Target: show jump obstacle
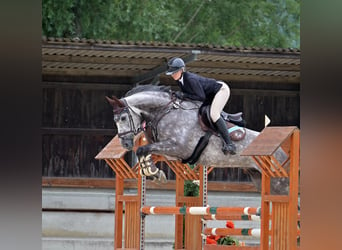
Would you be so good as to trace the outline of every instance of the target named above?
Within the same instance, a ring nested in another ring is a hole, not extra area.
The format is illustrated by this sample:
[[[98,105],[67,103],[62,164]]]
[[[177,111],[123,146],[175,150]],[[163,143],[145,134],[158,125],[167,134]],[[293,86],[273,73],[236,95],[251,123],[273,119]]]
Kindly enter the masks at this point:
[[[176,175],[176,196],[175,207],[157,207],[145,206],[146,182],[146,177],[141,177],[139,173],[140,168],[138,163],[132,167],[125,161],[124,157],[127,151],[122,147],[117,136],[112,139],[95,158],[105,160],[116,174],[115,203],[114,249],[144,249],[145,225],[145,216],[152,214],[175,214],[175,250],[181,249],[194,250],[234,249],[291,250],[300,249],[297,245],[298,200],[299,162],[299,128],[292,127],[266,127],[250,145],[243,151],[241,155],[252,157],[262,171],[261,212],[259,208],[227,207],[207,207],[207,176],[212,169],[199,165],[192,169],[187,164],[183,164],[178,161],[170,161],[161,156],[153,156],[154,163],[165,162]],[[214,233],[221,235],[249,235],[260,234],[260,246],[256,247],[248,246],[226,246],[206,245],[203,235]],[[206,228],[202,220],[217,219],[226,219],[228,218],[237,219],[241,218],[241,220],[258,218],[262,221],[260,230],[248,229]],[[275,195],[271,193],[271,178],[288,178],[289,190],[287,195]],[[195,197],[184,196],[184,184],[186,180],[196,180],[200,182],[199,196]],[[137,194],[124,194],[124,180],[129,181],[135,181],[137,185]],[[282,148],[288,158],[284,162],[279,162],[274,155],[278,148]],[[139,146],[147,143],[142,133],[135,137],[135,151]],[[183,217],[185,218],[184,225],[185,230],[183,236]]]

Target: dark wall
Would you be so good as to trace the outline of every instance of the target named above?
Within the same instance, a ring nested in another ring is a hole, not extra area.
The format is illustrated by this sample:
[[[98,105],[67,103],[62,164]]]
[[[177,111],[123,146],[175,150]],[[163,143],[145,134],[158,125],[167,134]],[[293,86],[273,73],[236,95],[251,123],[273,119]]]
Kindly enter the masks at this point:
[[[272,122],[267,126],[296,126],[300,128],[300,95],[299,91],[266,90],[239,90],[231,89],[231,96],[229,101],[225,108],[225,112],[243,112],[248,128],[261,132],[260,131],[264,128],[265,122],[265,114]]]
[[[42,145],[43,157],[42,161],[43,165],[42,176],[78,177],[110,177],[114,176],[112,170],[102,161],[93,159],[101,150],[113,137],[116,133],[116,129],[113,121],[112,110],[105,97],[115,94],[111,85],[106,86],[93,84],[77,84],[64,83],[44,83],[42,91],[43,101],[42,127],[43,139]],[[121,91],[115,91],[117,95],[122,95],[127,91],[123,87]]]
[[[42,150],[42,176],[67,177],[114,178],[114,173],[104,161],[96,160],[95,157],[102,149],[116,134],[116,128],[114,127],[112,110],[104,97],[114,95],[121,97],[133,86],[127,85],[119,85],[88,83],[54,82],[44,82],[42,90],[43,101],[42,130],[43,135]],[[231,86],[231,97],[225,109],[226,112],[233,113],[242,111],[247,122],[247,127],[254,130],[261,131],[264,127],[264,121],[265,113],[271,120],[271,126],[281,126],[294,125],[299,127],[299,90],[249,89],[242,89]],[[249,181],[249,177],[240,169],[227,169],[215,169],[209,176],[209,180],[228,181]],[[165,169],[169,179],[174,179],[174,174],[165,166],[160,166]]]

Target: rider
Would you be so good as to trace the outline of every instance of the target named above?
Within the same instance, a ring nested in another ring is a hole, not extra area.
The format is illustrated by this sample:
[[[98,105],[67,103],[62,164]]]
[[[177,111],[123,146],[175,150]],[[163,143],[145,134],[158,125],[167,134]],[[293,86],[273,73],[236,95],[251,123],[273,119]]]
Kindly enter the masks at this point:
[[[230,95],[230,89],[227,84],[222,81],[217,81],[211,78],[206,78],[190,72],[185,72],[185,63],[181,58],[175,57],[168,60],[166,75],[171,75],[174,80],[176,80],[181,90],[175,93],[177,97],[181,99],[186,98],[201,101],[205,104],[211,104],[210,112],[210,116],[217,129],[224,141],[222,149],[224,153],[236,154],[236,148],[230,138],[225,121],[220,114],[228,100]]]

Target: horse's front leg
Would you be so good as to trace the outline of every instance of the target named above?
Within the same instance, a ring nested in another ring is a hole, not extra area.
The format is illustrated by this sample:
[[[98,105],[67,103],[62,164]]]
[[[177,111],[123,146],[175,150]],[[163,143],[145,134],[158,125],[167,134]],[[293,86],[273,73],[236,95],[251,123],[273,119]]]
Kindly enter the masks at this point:
[[[160,143],[155,143],[142,146],[141,146],[137,149],[136,154],[138,158],[140,166],[140,174],[144,176],[152,176],[154,179],[154,181],[165,183],[167,181],[165,173],[161,170],[157,168],[152,159],[152,153],[158,154],[161,155],[166,155],[169,151],[169,149],[174,147],[174,145],[170,142],[162,142],[164,143],[158,142]]]
[[[164,140],[166,141],[162,141],[141,146],[137,149],[136,154],[138,157],[143,155],[145,156],[149,154],[154,154],[166,156],[172,156],[174,157],[180,153],[180,145],[176,145],[178,144],[172,140]]]

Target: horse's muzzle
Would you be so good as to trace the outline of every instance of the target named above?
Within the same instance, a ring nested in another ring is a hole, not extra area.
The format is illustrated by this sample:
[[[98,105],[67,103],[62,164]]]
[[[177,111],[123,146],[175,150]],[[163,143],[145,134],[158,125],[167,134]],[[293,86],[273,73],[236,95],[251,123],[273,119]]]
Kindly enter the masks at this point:
[[[132,149],[134,145],[134,137],[130,137],[128,138],[120,138],[121,145],[126,149],[128,150],[132,150]]]

